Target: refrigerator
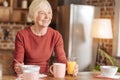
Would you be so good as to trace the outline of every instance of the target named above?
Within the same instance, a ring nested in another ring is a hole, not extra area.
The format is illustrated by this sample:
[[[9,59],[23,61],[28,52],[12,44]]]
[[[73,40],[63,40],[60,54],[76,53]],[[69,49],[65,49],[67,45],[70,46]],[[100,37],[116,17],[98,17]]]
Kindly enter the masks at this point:
[[[100,9],[97,7],[92,6],[88,5],[81,5],[75,4],[71,4],[69,5],[59,6],[57,9],[58,13],[57,11],[57,19],[56,24],[57,24],[56,28],[62,35],[64,43],[64,47],[66,54],[67,58],[74,57],[76,58],[76,61],[79,67],[79,71],[86,71],[91,69],[94,64],[95,60],[95,55],[94,51],[95,51],[93,48],[94,44],[93,46],[93,40],[91,36],[90,35],[92,24],[92,22],[94,18],[98,18],[100,14]]]

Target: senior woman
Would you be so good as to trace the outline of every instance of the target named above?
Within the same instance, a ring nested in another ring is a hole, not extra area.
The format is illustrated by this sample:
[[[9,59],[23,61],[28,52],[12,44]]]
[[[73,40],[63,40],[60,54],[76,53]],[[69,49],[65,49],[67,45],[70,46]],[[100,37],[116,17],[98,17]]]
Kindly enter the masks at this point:
[[[48,73],[49,71],[49,64],[50,58],[52,54],[53,50],[55,53],[55,55],[57,62],[64,63],[68,62],[67,61],[63,47],[63,40],[61,34],[57,31],[49,27],[48,27],[51,22],[52,18],[52,10],[50,5],[48,1],[46,0],[33,0],[29,8],[29,15],[32,20],[33,20],[34,24],[34,25],[27,27],[24,29],[18,32],[16,36],[15,42],[15,46],[14,59],[18,61],[19,63],[16,63],[18,62],[14,61],[14,69],[17,74],[23,73],[22,72],[20,68],[21,65],[19,64],[20,63],[23,64],[28,64],[39,65],[41,67],[40,72],[41,73]]]

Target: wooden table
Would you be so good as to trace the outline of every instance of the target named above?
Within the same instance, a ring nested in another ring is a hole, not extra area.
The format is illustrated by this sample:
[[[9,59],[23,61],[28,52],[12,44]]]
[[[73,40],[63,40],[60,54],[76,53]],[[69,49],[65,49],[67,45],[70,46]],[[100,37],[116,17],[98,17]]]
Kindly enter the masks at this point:
[[[95,77],[101,73],[98,72],[81,72],[78,74],[79,75],[75,77],[66,75],[64,79],[55,78],[52,76],[51,75],[45,78],[39,79],[42,80],[113,80],[115,79],[102,78],[97,78]],[[16,80],[16,76],[14,75],[3,75],[2,80]],[[120,80],[120,79],[119,78],[119,80]]]

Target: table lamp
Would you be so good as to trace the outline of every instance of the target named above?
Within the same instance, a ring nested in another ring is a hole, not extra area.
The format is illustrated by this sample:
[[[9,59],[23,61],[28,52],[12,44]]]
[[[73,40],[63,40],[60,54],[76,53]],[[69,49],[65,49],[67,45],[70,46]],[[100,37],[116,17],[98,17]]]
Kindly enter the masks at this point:
[[[97,49],[96,60],[96,65],[98,63],[99,64],[100,59],[99,54],[100,56],[99,52],[99,49],[103,49],[103,46],[104,44],[102,40],[105,39],[112,39],[113,38],[112,31],[111,20],[109,19],[101,18],[97,18],[99,19],[94,19],[93,22],[91,32],[91,37],[94,38],[98,39],[99,40]]]

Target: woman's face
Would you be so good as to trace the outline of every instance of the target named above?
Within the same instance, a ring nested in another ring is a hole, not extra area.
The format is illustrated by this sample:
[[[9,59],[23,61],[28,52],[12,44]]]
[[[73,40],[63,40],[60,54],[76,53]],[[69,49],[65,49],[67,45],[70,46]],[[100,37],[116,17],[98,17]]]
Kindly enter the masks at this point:
[[[51,9],[47,6],[45,7],[44,7],[39,11],[37,17],[36,15],[36,19],[35,23],[39,26],[44,27],[49,27],[47,26],[51,23],[52,17],[52,13]]]

